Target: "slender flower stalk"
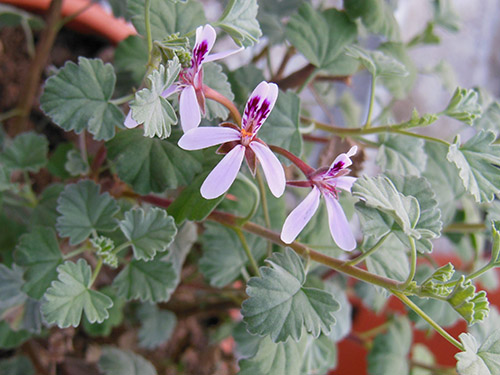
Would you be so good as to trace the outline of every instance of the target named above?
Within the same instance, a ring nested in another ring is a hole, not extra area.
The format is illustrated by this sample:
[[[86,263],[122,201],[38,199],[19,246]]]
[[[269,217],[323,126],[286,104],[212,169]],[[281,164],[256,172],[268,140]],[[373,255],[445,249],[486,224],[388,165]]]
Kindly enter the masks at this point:
[[[292,181],[288,183],[293,186],[304,187],[312,187],[312,190],[300,204],[294,209],[286,219],[281,234],[281,240],[286,243],[292,243],[298,235],[310,220],[317,210],[319,206],[321,196],[323,196],[327,207],[330,231],[333,238],[337,245],[343,249],[349,251],[353,250],[356,246],[356,241],[350,229],[348,221],[338,200],[339,190],[350,191],[356,177],[346,176],[351,170],[347,169],[352,163],[350,157],[356,153],[358,147],[354,146],[347,153],[339,154],[332,164],[328,169],[324,168],[319,169],[307,174],[308,181]]]
[[[179,141],[179,146],[186,150],[198,150],[220,144],[219,152],[227,154],[223,158],[207,177],[201,187],[201,195],[207,199],[213,199],[225,193],[233,183],[239,171],[244,157],[250,169],[255,175],[258,160],[261,165],[269,187],[272,193],[277,197],[283,194],[286,182],[283,167],[277,158],[265,143],[257,137],[257,132],[265,121],[273,108],[278,96],[278,88],[276,84],[263,81],[254,90],[247,102],[242,119],[242,128],[230,123],[223,123],[221,127],[204,127],[192,129],[184,134]]]
[[[191,65],[183,69],[179,75],[179,80],[163,92],[161,96],[165,98],[179,92],[179,109],[181,126],[184,132],[192,129],[198,127],[202,115],[204,116],[206,111],[205,100],[205,92],[203,82],[203,64],[209,62],[225,58],[242,50],[243,47],[213,54],[209,54],[215,44],[216,34],[214,27],[207,25],[196,28],[196,41],[192,52]],[[133,128],[139,125],[133,118],[132,111],[129,111],[124,123],[127,128]]]

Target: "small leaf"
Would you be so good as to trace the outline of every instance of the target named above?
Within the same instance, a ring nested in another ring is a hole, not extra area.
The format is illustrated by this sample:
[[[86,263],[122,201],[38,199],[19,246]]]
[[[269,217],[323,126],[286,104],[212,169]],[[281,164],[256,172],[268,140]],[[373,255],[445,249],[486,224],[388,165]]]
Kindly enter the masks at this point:
[[[460,18],[458,14],[453,7],[453,3],[452,0],[433,0],[434,20],[436,24],[452,32],[457,32],[460,28]]]
[[[62,215],[57,220],[56,227],[60,237],[70,237],[70,244],[75,245],[82,242],[94,231],[100,231],[109,232],[114,230],[117,226],[117,220],[112,217],[119,211],[119,207],[113,198],[107,193],[99,194],[99,186],[94,182],[87,179],[76,184],[67,185],[65,189],[58,199],[57,211]]]
[[[46,227],[36,227],[29,233],[25,234],[20,238],[15,255],[16,263],[25,268],[24,277],[26,281],[22,290],[35,299],[40,299],[50,285],[57,277],[57,269],[63,260],[55,232],[52,228]]]
[[[5,350],[18,348],[22,344],[26,341],[32,337],[31,333],[25,330],[13,331],[5,321],[0,321],[0,348]]]
[[[109,297],[113,302],[113,306],[108,310],[109,314],[109,318],[105,320],[101,323],[90,323],[88,319],[84,318],[83,323],[83,327],[86,333],[93,337],[106,337],[110,335],[113,328],[118,326],[122,323],[124,316],[123,309],[125,305],[125,300],[116,296],[115,292],[113,290],[110,286],[107,286],[99,291]]]
[[[332,294],[340,305],[340,309],[333,313],[337,323],[332,327],[332,332],[327,336],[329,340],[336,343],[341,341],[351,332],[352,326],[352,307],[348,299],[344,286],[339,283],[329,282],[325,282],[325,289]],[[331,343],[329,347],[334,348]]]
[[[371,51],[354,45],[352,46],[346,47],[346,51],[347,55],[357,59],[370,73],[373,77],[386,77],[390,76],[401,77],[405,77],[409,75],[407,68],[399,61],[395,58],[386,54],[381,51]]]
[[[386,1],[382,0],[344,0],[344,7],[347,13],[353,20],[359,18],[369,31],[386,36],[390,40],[400,40],[400,32],[398,23],[394,15],[394,11]]]
[[[374,341],[370,352],[367,357],[368,365],[368,372],[372,375],[405,374],[409,374],[409,362],[407,358],[412,342],[412,332],[411,327],[407,318],[403,316],[399,316],[395,320],[389,327],[388,332],[382,335],[377,336]]]
[[[491,102],[485,110],[480,117],[474,121],[474,127],[480,130],[489,130],[493,131],[497,133],[500,131],[500,103],[496,101]]]
[[[349,19],[346,14],[335,9],[329,9],[322,12],[317,11],[309,3],[304,3],[299,9],[297,14],[293,15],[289,21],[286,30],[286,37],[294,47],[304,55],[309,62],[319,68],[325,68],[331,65],[343,50],[345,46],[354,41],[357,35],[357,31],[356,24]]]
[[[26,357],[22,355],[0,360],[0,375],[35,375],[35,370],[30,360]]]
[[[81,154],[78,150],[72,149],[67,152],[66,159],[67,159],[64,165],[65,170],[72,176],[76,176],[87,175],[90,170],[88,163],[82,158]]]
[[[161,310],[155,305],[149,305],[145,304],[139,309],[138,316],[141,322],[141,326],[138,333],[139,342],[139,346],[150,350],[154,349],[168,341],[173,333],[177,323],[177,319],[174,313],[166,310]]]
[[[479,97],[478,92],[472,89],[468,90],[463,88],[458,87],[455,91],[447,107],[442,113],[448,116],[454,118],[467,124],[472,125],[476,119],[480,118],[482,110],[479,101]]]
[[[90,267],[84,259],[79,259],[77,263],[67,261],[57,268],[58,278],[45,293],[41,311],[47,323],[51,324],[55,323],[61,328],[66,328],[70,326],[77,327],[80,323],[83,311],[88,320],[92,323],[96,322],[100,323],[109,317],[108,309],[112,307],[113,302],[109,297],[102,293],[90,289],[90,284],[92,271]]]
[[[158,208],[151,208],[146,211],[141,208],[129,210],[125,214],[125,219],[120,222],[119,225],[126,238],[131,242],[135,259],[148,261],[152,259],[157,252],[164,252],[171,244],[177,232],[177,230],[172,217],[168,216],[165,210]]]
[[[92,134],[96,140],[107,140],[113,138],[115,131],[115,126],[122,127],[124,116],[120,109],[110,101],[114,91],[116,78],[112,65],[103,63],[101,59],[88,59],[80,56],[77,66],[74,62],[68,62],[56,74],[47,80],[40,101],[42,110],[58,125],[67,131],[73,130],[77,133],[87,130]]]
[[[22,271],[23,271],[19,266],[14,265],[10,268],[3,264],[0,264],[0,318],[4,318],[2,315],[12,308],[23,304],[26,300],[26,296],[21,290],[24,283]]]
[[[382,83],[396,99],[404,99],[409,95],[416,81],[417,75],[417,69],[413,61],[407,53],[407,44],[400,42],[388,42],[381,44],[378,48],[379,51],[403,64],[408,73],[404,80],[398,76],[392,75],[382,77]],[[393,15],[392,10],[389,14]],[[385,4],[387,2],[381,1]]]
[[[97,255],[103,259],[103,263],[113,268],[118,268],[118,257],[113,251],[115,247],[113,242],[110,238],[103,236],[98,236],[95,238],[90,239],[90,242],[94,248]]]
[[[327,336],[323,335],[316,339],[310,335],[307,335],[307,340],[304,353],[302,360],[302,374],[326,374],[337,366],[337,349],[328,338]]]
[[[278,97],[276,104],[268,118],[265,125],[259,131],[259,137],[269,144],[278,146],[284,148],[289,151],[298,156],[302,155],[302,136],[299,130],[300,99],[296,94],[291,91],[284,92],[280,91]],[[287,159],[282,160],[287,164],[291,163]]]
[[[420,176],[425,169],[427,161],[427,156],[424,150],[424,141],[420,139],[416,140],[410,140],[406,137],[395,135],[388,135],[381,137],[382,142],[378,152],[376,161],[383,171],[392,171],[404,175],[411,175]]]
[[[113,282],[113,286],[117,289],[117,295],[128,300],[138,299],[142,301],[163,302],[168,301],[177,284],[177,275],[172,263],[156,259],[148,262],[133,260],[117,275]]]
[[[141,356],[132,352],[118,349],[113,347],[107,346],[102,349],[102,354],[99,360],[98,365],[101,372],[106,375],[157,375],[156,370],[152,364]]]
[[[491,225],[493,240],[491,254],[491,263],[498,265],[500,262],[500,221],[492,221]]]
[[[59,215],[56,209],[57,205],[57,201],[60,195],[64,189],[64,185],[60,184],[55,184],[47,187],[41,194],[38,198],[38,203],[31,214],[30,221],[30,226],[38,226],[55,227],[57,219]]]
[[[10,170],[23,170],[33,172],[37,172],[49,162],[47,158],[48,150],[48,142],[45,137],[31,132],[19,134],[13,141],[12,144],[5,149],[0,155],[0,165],[3,165],[1,169],[6,168]]]
[[[203,249],[203,255],[199,261],[199,266],[202,273],[209,281],[211,285],[218,287],[223,287],[234,281],[241,273],[243,268],[247,267],[249,261],[242,247],[241,242],[235,232],[231,229],[217,224],[207,223],[205,227],[205,231],[200,238]],[[249,246],[255,258],[260,259],[265,255],[266,249],[266,243],[262,238],[252,235],[245,235]]]
[[[333,313],[339,309],[339,305],[330,293],[314,288],[304,287],[305,279],[305,271],[301,259],[294,251],[287,248],[285,254],[275,253],[267,261],[272,267],[260,267],[261,277],[254,277],[247,283],[247,293],[250,298],[243,302],[241,311],[250,333],[262,335],[269,334],[273,342],[286,341],[290,335],[296,341],[301,338],[303,325],[315,338],[322,332],[326,334],[330,333],[335,320]]]
[[[399,128],[405,128],[405,129],[417,127],[424,127],[429,125],[433,123],[438,119],[438,115],[432,114],[425,114],[421,117],[420,115],[416,109],[414,108],[413,112],[412,110],[412,115],[410,120],[406,122],[401,124]]]
[[[485,291],[481,291],[476,294],[476,289],[471,280],[465,280],[465,276],[462,275],[458,281],[450,295],[446,299],[456,311],[466,320],[469,325],[471,325],[477,322],[481,322],[488,314],[489,310],[489,303]]]
[[[194,177],[201,171],[201,162],[196,159],[194,152],[188,152],[181,149],[177,146],[177,138],[172,141],[173,136],[166,140],[142,137],[142,129],[131,129],[124,132],[120,132],[114,139],[107,143],[109,158],[115,161],[118,175],[123,181],[131,185],[134,190],[141,194],[147,194],[151,192],[163,192],[167,189],[189,184]]]
[[[196,27],[207,23],[204,12],[203,4],[192,0],[181,2],[158,0],[152,0],[150,3],[150,19],[151,31],[153,40],[162,40],[165,36],[173,34],[178,32],[182,36],[194,31]],[[144,4],[144,0],[127,0],[128,12],[131,16],[131,21],[139,34],[146,36]]]
[[[491,202],[500,191],[500,175],[499,171],[500,161],[500,145],[494,144],[496,138],[496,134],[490,131],[481,131],[462,145],[460,145],[460,136],[457,136],[455,142],[449,146],[449,150],[447,156],[448,161],[454,163],[459,170],[459,175],[465,188],[474,198],[476,202]]]
[[[180,72],[181,66],[177,57],[168,62],[168,66],[160,65],[159,69],[152,72],[148,77],[150,84],[150,88],[145,88],[139,91],[135,94],[135,98],[131,103],[132,117],[139,123],[144,123],[144,136],[151,137],[168,138],[171,133],[171,126],[177,124],[177,116],[172,106],[161,94],[169,87],[173,84]]]
[[[457,371],[459,375],[494,375],[500,373],[500,330],[496,330],[485,339],[479,347],[479,345],[474,337],[469,333],[462,333],[459,337],[466,351],[454,355],[457,360]]]
[[[257,18],[258,5],[256,0],[230,0],[223,14],[216,24],[229,34],[235,42],[242,46],[247,47],[253,46],[258,40],[262,34]]]

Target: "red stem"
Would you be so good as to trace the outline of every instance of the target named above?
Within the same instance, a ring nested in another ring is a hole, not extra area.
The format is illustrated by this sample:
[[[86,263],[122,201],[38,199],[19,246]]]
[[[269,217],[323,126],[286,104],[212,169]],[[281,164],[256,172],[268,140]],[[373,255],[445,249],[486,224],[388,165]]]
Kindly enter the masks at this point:
[[[239,111],[233,102],[217,91],[203,84],[203,91],[206,97],[215,101],[225,106],[229,110],[231,115],[236,122],[241,129],[242,119]]]
[[[298,167],[307,177],[316,171],[315,170],[315,169],[311,167],[306,163],[296,156],[288,151],[278,146],[270,145],[269,144],[269,148],[273,151],[285,157]]]

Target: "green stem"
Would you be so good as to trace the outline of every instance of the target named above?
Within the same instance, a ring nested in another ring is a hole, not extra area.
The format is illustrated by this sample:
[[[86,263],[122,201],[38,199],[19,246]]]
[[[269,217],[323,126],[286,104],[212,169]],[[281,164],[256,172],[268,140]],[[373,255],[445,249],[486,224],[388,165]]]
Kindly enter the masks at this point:
[[[450,145],[450,143],[444,140],[437,138],[420,134],[397,129],[394,129],[390,132],[407,136],[423,139],[428,141],[440,143],[446,145],[448,148]]]
[[[261,174],[259,170],[257,168],[256,174],[260,196],[262,204],[262,208],[264,216],[265,223],[267,228],[271,229],[271,223],[270,219],[266,193],[265,188],[264,182]],[[268,257],[272,255],[272,244],[268,239],[267,244],[267,251]]]
[[[88,287],[90,288],[93,285],[99,274],[103,264],[103,258],[99,257],[98,262],[92,274],[92,276]]]
[[[0,115],[0,122],[2,122],[8,119],[16,116],[21,114],[22,112],[21,110],[17,108],[14,108],[10,110],[1,114]]]
[[[315,77],[318,72],[318,69],[314,69],[305,80],[302,84],[297,90],[296,93],[299,94],[302,92],[306,86],[310,84]]]
[[[121,251],[128,247],[132,245],[132,243],[131,241],[127,241],[114,248],[111,252],[111,254],[116,255]]]
[[[452,336],[437,323],[422,310],[412,301],[405,295],[401,292],[394,290],[390,291],[416,313],[421,317],[428,323],[442,336],[449,342],[459,349],[459,350],[463,351],[465,350],[462,344]]]
[[[416,271],[417,259],[417,252],[416,248],[415,239],[412,237],[408,237],[410,244],[410,253],[411,257],[410,266],[410,272],[407,279],[401,287],[401,288],[406,289],[410,284],[415,276]]]
[[[63,259],[65,260],[69,259],[86,251],[90,248],[86,245],[83,246],[75,250],[63,255]]]
[[[372,338],[386,331],[387,331],[388,327],[392,324],[392,320],[390,318],[389,320],[380,325],[375,327],[371,329],[358,334],[358,337],[364,341]]]
[[[374,104],[375,94],[376,82],[376,78],[373,74],[372,76],[370,97],[370,101],[369,106],[367,117],[365,124],[363,128],[365,129],[369,129],[371,125],[371,120]]]
[[[357,257],[345,263],[349,265],[354,266],[360,263],[370,256],[380,248],[380,247],[385,241],[391,233],[392,232],[390,232],[385,235],[369,250]]]
[[[248,258],[252,268],[253,268],[254,274],[260,277],[260,272],[257,264],[255,259],[252,254],[245,237],[240,228],[236,227],[231,228],[235,231],[239,238],[245,252]]]
[[[495,265],[491,263],[486,264],[486,265],[472,273],[467,276],[464,281],[472,280],[480,276],[486,272],[493,268],[495,268]],[[458,281],[459,280],[454,280],[456,281],[451,281],[445,284],[443,284],[447,287],[452,287],[456,285]]]
[[[239,173],[237,179],[243,182],[249,186],[253,192],[255,197],[252,208],[248,214],[244,217],[237,220],[238,226],[242,226],[242,225],[250,220],[256,213],[259,207],[260,203],[260,194],[258,189],[252,181],[242,173]]]
[[[444,228],[443,231],[445,233],[462,233],[464,234],[473,233],[486,230],[486,225],[483,223],[453,223]]]
[[[135,94],[134,93],[124,96],[108,101],[111,103],[116,105],[120,105],[126,103],[135,98]]]
[[[145,24],[147,40],[149,59],[148,64],[151,60],[151,53],[153,48],[152,37],[150,19],[150,0],[145,0]]]
[[[28,171],[24,170],[23,173],[23,177],[25,186],[27,191],[26,192],[26,197],[30,203],[32,207],[35,207],[38,203],[37,197],[33,191]]]

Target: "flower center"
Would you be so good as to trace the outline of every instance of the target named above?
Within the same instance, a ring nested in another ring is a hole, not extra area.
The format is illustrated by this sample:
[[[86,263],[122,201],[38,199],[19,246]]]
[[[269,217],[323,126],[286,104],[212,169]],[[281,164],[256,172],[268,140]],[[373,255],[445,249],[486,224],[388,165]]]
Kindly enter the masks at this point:
[[[248,146],[251,141],[252,141],[254,137],[254,133],[250,131],[248,131],[243,128],[240,130],[241,134],[241,141],[242,145],[247,146]]]

